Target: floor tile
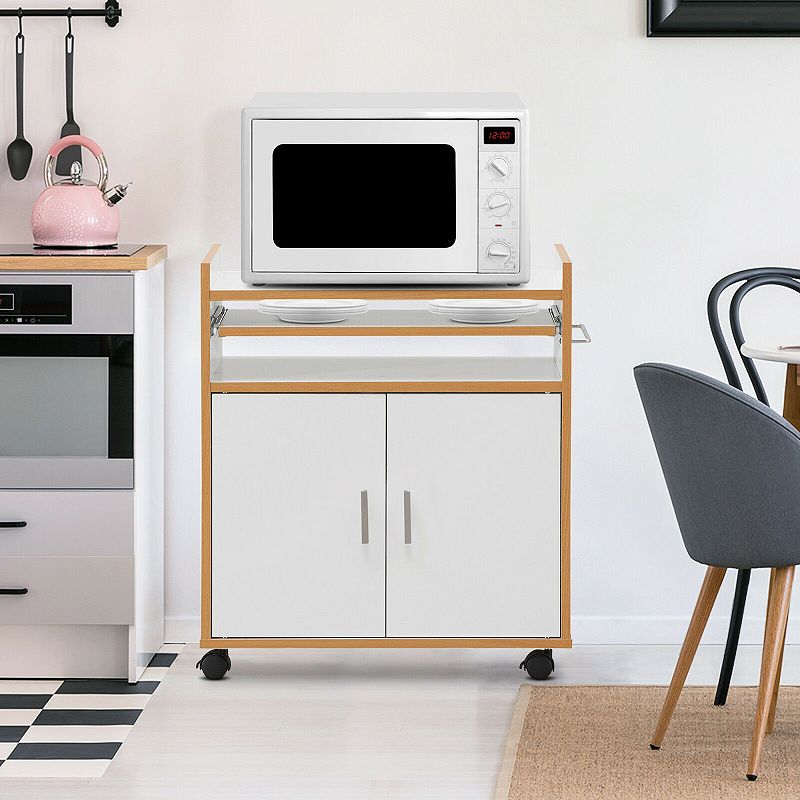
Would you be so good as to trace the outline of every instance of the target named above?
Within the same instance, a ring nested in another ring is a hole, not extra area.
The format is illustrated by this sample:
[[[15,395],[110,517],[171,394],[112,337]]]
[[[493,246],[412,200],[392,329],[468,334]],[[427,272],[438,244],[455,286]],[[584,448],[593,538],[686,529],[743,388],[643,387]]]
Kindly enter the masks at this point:
[[[133,726],[123,725],[35,725],[24,730],[20,742],[25,743],[60,742],[123,742]]]
[[[59,680],[55,681],[41,680],[18,680],[0,679],[0,695],[7,694],[54,694],[61,685],[63,681]]]
[[[52,695],[44,710],[74,709],[143,709],[150,700],[152,695],[148,694],[142,695],[97,695],[93,694],[81,695]]]
[[[39,709],[0,709],[0,727],[9,726],[27,726],[31,725],[41,712]]]
[[[74,709],[52,710],[46,709],[39,714],[34,723],[41,726],[58,725],[133,725],[141,714],[141,710],[135,709]]]
[[[17,742],[2,742],[0,745],[0,762],[8,758],[13,749],[17,746]]]
[[[41,709],[50,699],[51,695],[47,694],[0,694],[0,709]]]
[[[29,728],[24,725],[19,726],[0,726],[0,742],[4,743],[9,742],[18,742]]]
[[[158,681],[140,681],[134,684],[130,684],[123,680],[87,679],[89,680],[65,680],[57,691],[55,695],[72,694],[151,694],[158,686]]]
[[[160,682],[167,674],[169,667],[156,667],[150,666],[145,669],[141,677],[141,680],[148,681],[156,681]]]
[[[0,778],[97,778],[102,777],[111,762],[107,759],[103,760],[22,760],[10,759],[0,764]],[[78,796],[85,796],[85,791],[81,790]]]
[[[8,758],[9,761],[18,760],[68,760],[78,759],[83,760],[112,759],[121,745],[119,742],[57,742],[53,743],[21,743],[17,745]]]
[[[153,658],[148,666],[149,668],[160,667],[170,667],[179,654],[176,652],[158,652]]]

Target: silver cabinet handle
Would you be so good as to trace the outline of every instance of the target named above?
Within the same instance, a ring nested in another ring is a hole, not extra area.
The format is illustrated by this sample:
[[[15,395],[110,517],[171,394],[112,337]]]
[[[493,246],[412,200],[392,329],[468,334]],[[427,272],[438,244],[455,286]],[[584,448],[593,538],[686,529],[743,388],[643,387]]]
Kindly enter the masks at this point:
[[[585,324],[573,324],[572,327],[573,329],[578,328],[581,330],[584,338],[580,339],[573,339],[571,343],[589,343],[592,341]]]
[[[405,544],[410,545],[412,541],[411,514],[411,491],[405,490],[403,494],[404,506],[404,540]]]
[[[369,544],[369,519],[368,498],[368,494],[367,490],[362,490],[361,495],[361,544]]]

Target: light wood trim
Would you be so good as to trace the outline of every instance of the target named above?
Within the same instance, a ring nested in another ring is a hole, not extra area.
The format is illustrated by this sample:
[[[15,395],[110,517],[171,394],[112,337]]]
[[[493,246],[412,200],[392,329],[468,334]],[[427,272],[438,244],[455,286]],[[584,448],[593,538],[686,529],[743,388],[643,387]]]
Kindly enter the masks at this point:
[[[504,327],[491,325],[448,327],[397,326],[341,327],[331,327],[324,325],[287,327],[267,326],[223,326],[219,330],[220,337],[237,336],[356,336],[380,336],[384,337],[407,336],[426,336],[430,337],[453,336],[554,336],[556,332],[554,325]]]
[[[561,572],[561,635],[568,639],[571,638],[571,407],[572,385],[572,262],[563,245],[557,243],[555,247],[562,264],[562,321],[561,354],[562,385],[561,396],[561,550],[560,554]]]
[[[217,243],[212,245],[209,249],[205,257],[201,263],[201,267],[209,267],[209,285],[207,295],[210,291],[210,269],[213,262],[221,253],[221,244]]]
[[[508,638],[496,639],[474,638],[332,638],[266,638],[262,639],[242,638],[221,638],[203,637],[199,645],[204,648],[406,648],[572,648],[572,641],[564,638]]]
[[[760,760],[774,693],[781,650],[785,634],[795,567],[790,566],[772,569],[772,578],[769,595],[756,713],[746,776],[751,780],[755,780],[759,772]]]
[[[776,721],[777,706],[784,655],[785,650],[787,625],[784,628],[780,649],[779,659],[777,669],[773,692],[771,700],[767,723],[766,732],[768,734],[772,733],[775,727]]]
[[[704,579],[683,645],[680,652],[673,675],[651,743],[651,748],[659,749],[667,730],[706,625],[726,572],[725,568],[709,566],[706,571]]]
[[[209,383],[211,393],[557,393],[562,391],[563,383],[555,381],[533,381],[499,382],[482,381],[468,382],[290,382],[213,382]]]
[[[798,380],[800,376],[798,372],[798,364],[787,364],[785,385],[783,411],[783,415],[786,420],[796,428],[800,429],[800,388],[798,388]]]
[[[0,271],[132,271],[145,270],[167,259],[167,245],[148,245],[131,256],[81,256],[67,254],[56,256],[0,256]]]
[[[562,300],[562,290],[524,289],[455,289],[451,286],[438,289],[362,289],[355,286],[341,289],[313,289],[271,289],[263,288],[223,290],[211,289],[210,299],[214,301],[253,301],[269,299],[330,299],[359,297],[363,299],[386,300],[410,300],[437,299],[445,296],[469,299],[492,298],[518,298],[536,300]]]
[[[220,245],[213,245],[200,267],[200,332],[201,352],[200,356],[201,368],[200,378],[201,386],[201,565],[201,637],[208,637],[211,633],[211,404],[210,381],[210,273],[213,261],[220,251]]]

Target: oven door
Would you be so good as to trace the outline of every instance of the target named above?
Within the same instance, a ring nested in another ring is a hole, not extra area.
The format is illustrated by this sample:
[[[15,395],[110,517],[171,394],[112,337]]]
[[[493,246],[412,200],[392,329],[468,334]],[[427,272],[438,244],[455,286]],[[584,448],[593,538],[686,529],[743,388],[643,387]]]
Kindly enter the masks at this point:
[[[133,335],[29,334],[0,335],[0,374],[3,380],[0,395],[0,484],[3,488],[26,489],[133,488]]]
[[[384,274],[389,282],[392,274],[477,273],[478,120],[418,120],[371,119],[307,120],[256,120],[252,121],[251,183],[251,263],[253,273],[261,273],[268,282],[271,273],[323,273],[351,274],[356,283],[360,274]]]

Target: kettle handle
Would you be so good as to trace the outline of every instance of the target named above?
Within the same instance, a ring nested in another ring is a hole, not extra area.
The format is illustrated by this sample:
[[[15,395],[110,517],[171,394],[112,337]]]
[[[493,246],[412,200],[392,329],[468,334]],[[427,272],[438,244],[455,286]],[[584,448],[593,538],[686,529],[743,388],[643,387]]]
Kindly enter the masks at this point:
[[[98,163],[99,171],[98,189],[101,193],[105,191],[108,179],[108,166],[104,153],[98,144],[87,137],[80,135],[69,135],[58,140],[49,150],[44,165],[44,181],[47,188],[53,186],[53,168],[58,154],[66,148],[75,145],[85,147],[94,155]]]

